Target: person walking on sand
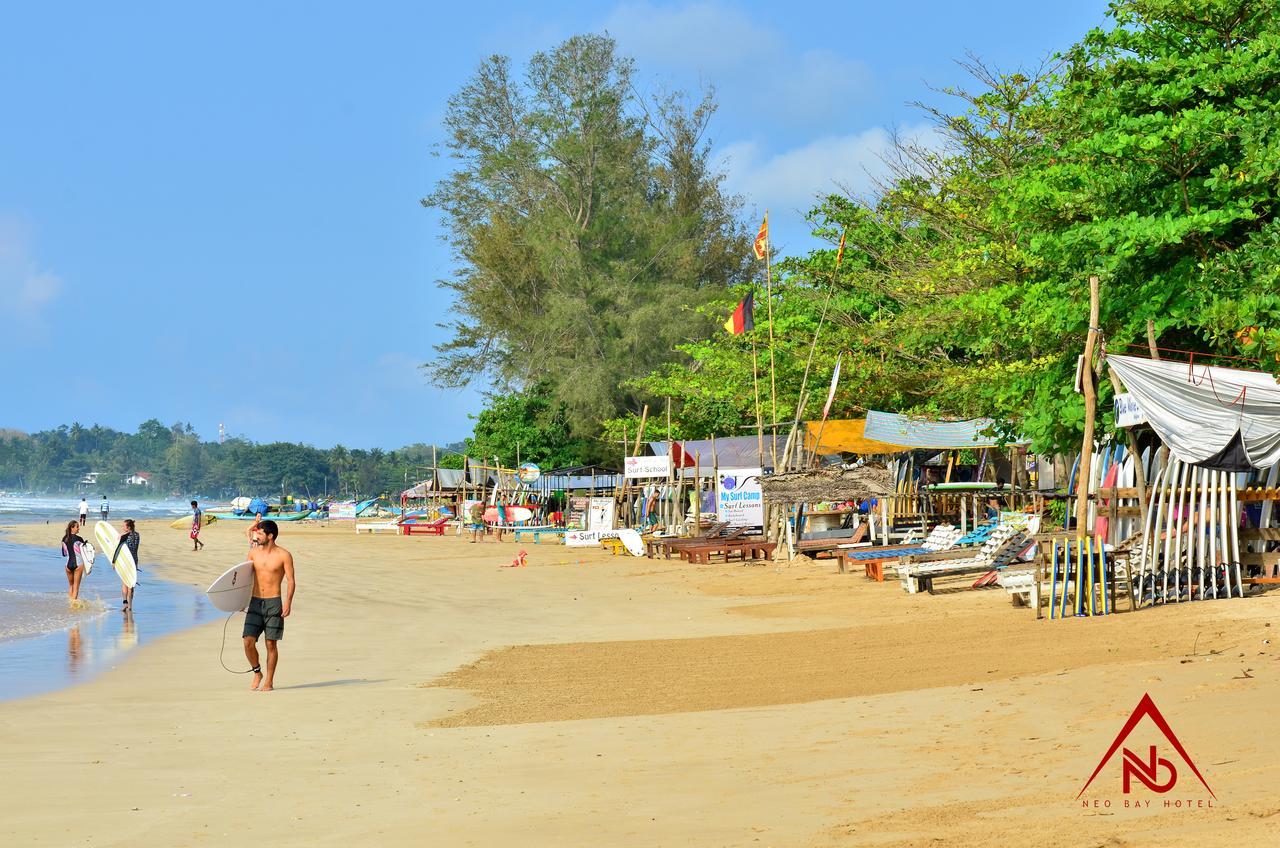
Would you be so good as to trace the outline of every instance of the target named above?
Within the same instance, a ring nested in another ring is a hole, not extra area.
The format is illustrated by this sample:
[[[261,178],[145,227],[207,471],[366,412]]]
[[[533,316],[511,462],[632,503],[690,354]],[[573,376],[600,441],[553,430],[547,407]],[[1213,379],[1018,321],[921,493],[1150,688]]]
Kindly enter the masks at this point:
[[[78,507],[79,517],[79,525],[83,526],[87,523],[88,509],[89,509],[87,500],[83,495]]]
[[[472,537],[470,542],[475,543],[481,539],[485,529],[483,518],[485,507],[483,502],[475,502],[470,506],[468,515],[470,528]]]
[[[109,515],[109,503],[107,499],[107,496],[103,495],[100,505],[100,512],[101,520],[106,521]]]
[[[250,552],[260,544],[255,539],[252,531],[258,528],[262,522],[262,513],[255,513],[255,518],[253,523],[249,529],[249,546]]]
[[[193,552],[200,550],[204,547],[204,543],[200,541],[199,537],[203,523],[202,511],[199,506],[197,500],[191,500],[191,505],[193,516],[193,521],[190,536],[193,542]]]
[[[139,557],[140,541],[140,535],[136,530],[134,521],[127,518],[124,522],[124,532],[120,535],[120,540],[111,558],[113,565],[122,548],[127,546],[133,558],[136,572],[140,572],[140,561]],[[126,610],[132,609],[133,605],[134,588],[129,587],[122,581],[122,608]]]
[[[62,550],[67,559],[65,565],[68,584],[68,597],[73,602],[78,600],[79,589],[83,576],[83,569],[79,567],[76,549],[77,544],[84,545],[87,541],[79,536],[80,522],[70,521],[66,526],[62,540]]]
[[[283,639],[284,619],[290,615],[296,584],[293,559],[290,552],[277,544],[279,526],[272,520],[257,521],[247,532],[251,543],[249,558],[254,564],[253,591],[246,614],[243,632],[244,650],[253,672],[251,690],[272,691],[278,662],[278,642]],[[267,657],[265,676],[261,667],[257,643],[258,637],[264,635]],[[282,598],[282,584],[286,580],[288,584],[287,594]]]

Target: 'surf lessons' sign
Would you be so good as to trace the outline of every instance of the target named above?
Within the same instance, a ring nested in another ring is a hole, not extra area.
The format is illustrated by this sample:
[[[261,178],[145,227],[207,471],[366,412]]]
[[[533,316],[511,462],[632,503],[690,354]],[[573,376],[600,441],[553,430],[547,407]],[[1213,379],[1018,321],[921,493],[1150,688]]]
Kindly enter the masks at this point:
[[[1114,397],[1115,422],[1117,427],[1131,427],[1148,422],[1147,418],[1132,395],[1127,393],[1121,393]]]
[[[762,472],[761,468],[746,468],[742,469],[721,469],[717,479],[716,499],[717,515],[720,521],[726,521],[732,526],[762,526],[764,522],[764,513],[760,477]]]
[[[631,456],[625,457],[624,466],[624,478],[638,478],[667,477],[671,468],[670,455],[662,455],[660,456]]]

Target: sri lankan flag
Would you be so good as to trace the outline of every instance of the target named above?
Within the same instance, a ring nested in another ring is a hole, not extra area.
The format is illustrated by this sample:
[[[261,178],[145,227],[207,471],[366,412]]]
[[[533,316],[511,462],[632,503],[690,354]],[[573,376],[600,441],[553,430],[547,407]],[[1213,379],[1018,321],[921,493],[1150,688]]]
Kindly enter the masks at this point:
[[[754,329],[753,312],[753,293],[749,292],[738,305],[727,321],[722,325],[730,334],[739,335]]]
[[[754,241],[753,248],[755,257],[759,260],[765,260],[767,255],[769,238],[768,231],[768,214],[766,211],[762,224]]]

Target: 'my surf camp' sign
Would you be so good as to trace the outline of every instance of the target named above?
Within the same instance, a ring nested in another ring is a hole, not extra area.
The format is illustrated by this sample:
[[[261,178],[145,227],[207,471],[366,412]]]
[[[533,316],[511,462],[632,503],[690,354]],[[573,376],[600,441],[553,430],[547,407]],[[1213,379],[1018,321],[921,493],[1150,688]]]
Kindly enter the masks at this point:
[[[716,510],[719,520],[728,522],[732,526],[762,526],[764,522],[764,511],[760,479],[762,468],[744,468],[742,469],[721,469],[717,478],[716,501]]]

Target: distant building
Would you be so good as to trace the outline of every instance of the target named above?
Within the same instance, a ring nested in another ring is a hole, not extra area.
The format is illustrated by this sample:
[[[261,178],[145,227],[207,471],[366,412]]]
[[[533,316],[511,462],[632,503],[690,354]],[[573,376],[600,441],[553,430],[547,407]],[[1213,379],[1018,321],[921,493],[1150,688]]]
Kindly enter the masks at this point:
[[[141,486],[150,486],[151,472],[139,471],[127,477],[125,480],[126,485]]]
[[[83,485],[90,486],[96,485],[98,481],[99,472],[89,472],[84,475],[79,482]]]

